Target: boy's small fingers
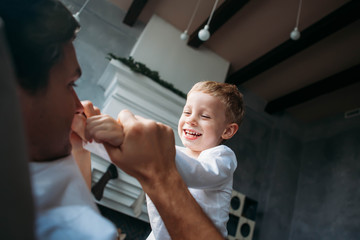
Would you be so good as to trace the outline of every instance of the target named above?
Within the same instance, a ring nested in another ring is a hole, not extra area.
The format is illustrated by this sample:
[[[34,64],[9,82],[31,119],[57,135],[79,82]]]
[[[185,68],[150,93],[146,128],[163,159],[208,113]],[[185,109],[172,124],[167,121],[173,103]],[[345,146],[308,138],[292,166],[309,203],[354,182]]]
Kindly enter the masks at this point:
[[[84,108],[84,112],[87,117],[90,117],[95,115],[99,115],[101,113],[99,108],[93,105],[92,102],[86,100],[81,102]]]

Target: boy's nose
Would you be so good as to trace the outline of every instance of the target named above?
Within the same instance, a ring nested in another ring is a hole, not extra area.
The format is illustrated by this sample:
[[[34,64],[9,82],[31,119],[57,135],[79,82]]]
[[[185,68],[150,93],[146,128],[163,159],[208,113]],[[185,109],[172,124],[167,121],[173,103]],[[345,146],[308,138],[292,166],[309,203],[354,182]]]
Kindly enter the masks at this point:
[[[192,114],[191,116],[188,116],[186,120],[186,123],[190,125],[196,125],[197,123],[195,118]]]

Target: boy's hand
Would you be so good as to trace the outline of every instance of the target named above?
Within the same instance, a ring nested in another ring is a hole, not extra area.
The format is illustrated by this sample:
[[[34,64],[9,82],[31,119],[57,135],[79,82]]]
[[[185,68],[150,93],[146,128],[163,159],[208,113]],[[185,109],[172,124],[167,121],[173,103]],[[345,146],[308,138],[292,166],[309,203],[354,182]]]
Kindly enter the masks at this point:
[[[121,124],[111,117],[107,115],[97,115],[87,119],[86,124],[85,138],[89,141],[94,140],[99,143],[107,143],[115,147],[119,147],[122,143],[124,138],[124,134],[123,129]]]
[[[95,106],[93,106],[92,102],[88,101],[81,101],[82,104],[84,108],[84,113],[87,118],[97,115],[100,115],[101,113],[99,108]]]
[[[72,131],[70,139],[72,144],[73,151],[80,150],[82,149],[82,142],[86,140],[85,135],[86,121],[89,117],[100,114],[100,112],[99,108],[95,107],[90,101],[83,101],[81,102],[84,108],[84,110],[85,111],[74,114],[74,117],[72,123],[71,129]]]

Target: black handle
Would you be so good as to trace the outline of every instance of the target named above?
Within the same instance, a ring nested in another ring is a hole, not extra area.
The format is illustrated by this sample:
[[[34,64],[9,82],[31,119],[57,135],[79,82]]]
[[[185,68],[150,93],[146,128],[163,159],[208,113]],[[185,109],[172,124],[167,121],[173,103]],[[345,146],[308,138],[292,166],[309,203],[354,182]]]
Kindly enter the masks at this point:
[[[116,166],[114,164],[110,164],[106,171],[103,175],[99,180],[99,181],[92,186],[91,191],[93,194],[95,198],[95,199],[99,201],[103,197],[103,193],[106,185],[110,179],[114,179],[118,177],[118,174]]]

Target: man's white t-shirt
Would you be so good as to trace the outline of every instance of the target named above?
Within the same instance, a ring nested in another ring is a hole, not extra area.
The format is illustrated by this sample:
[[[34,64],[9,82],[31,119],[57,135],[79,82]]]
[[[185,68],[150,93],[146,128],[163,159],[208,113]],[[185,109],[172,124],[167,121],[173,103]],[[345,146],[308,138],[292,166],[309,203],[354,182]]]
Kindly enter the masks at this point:
[[[117,231],[114,225],[100,214],[91,194],[85,182],[75,161],[72,156],[63,158],[48,162],[30,162],[30,172],[32,183],[32,191],[35,204],[36,220],[36,238],[40,240],[42,239],[51,240],[77,240],[81,239],[94,240],[104,239],[109,240],[113,240],[117,238]]]

